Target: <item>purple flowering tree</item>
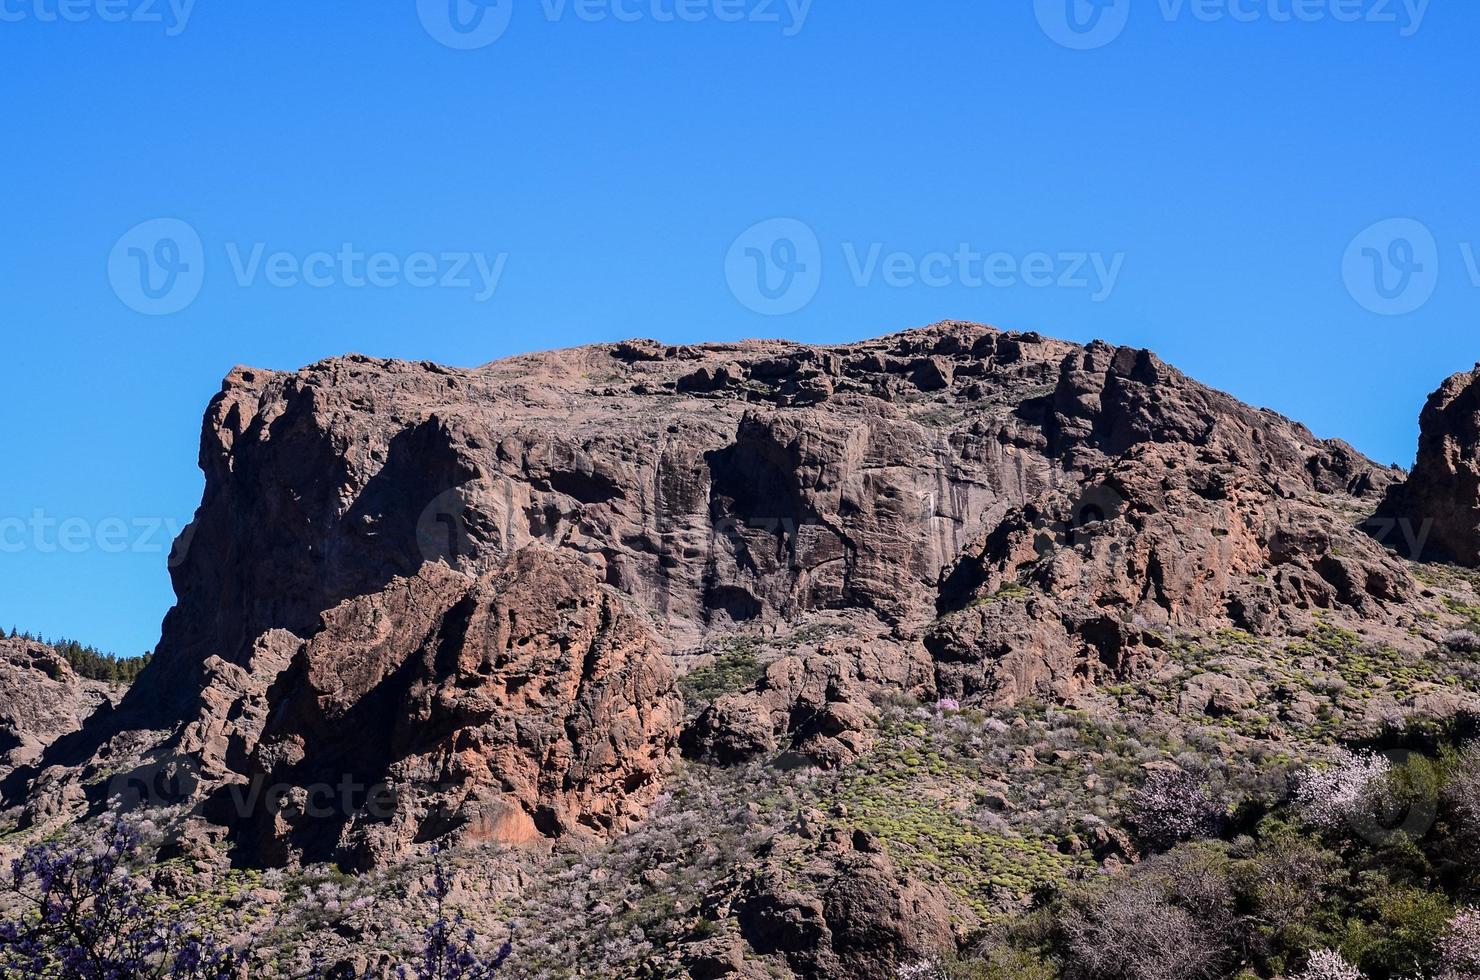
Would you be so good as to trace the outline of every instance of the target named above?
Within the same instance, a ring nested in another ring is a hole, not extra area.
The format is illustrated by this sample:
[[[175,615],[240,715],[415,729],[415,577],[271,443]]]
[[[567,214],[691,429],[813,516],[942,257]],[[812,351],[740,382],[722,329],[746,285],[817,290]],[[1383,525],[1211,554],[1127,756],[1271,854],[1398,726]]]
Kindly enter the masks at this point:
[[[399,967],[398,974],[399,980],[484,980],[496,974],[513,952],[512,940],[507,941],[489,958],[475,952],[476,936],[473,930],[466,926],[460,912],[449,912],[448,901],[452,888],[451,877],[438,851],[434,850],[434,876],[428,894],[435,904],[435,919],[424,929],[424,948],[420,961],[413,968]]]
[[[1447,933],[1439,945],[1441,973],[1438,980],[1473,980],[1480,975],[1480,910],[1467,909],[1458,913],[1451,922]]]
[[[100,842],[93,848],[66,848],[52,842],[32,846],[12,863],[5,886],[20,909],[17,918],[0,922],[0,978],[56,977],[60,980],[230,980],[237,975],[241,955],[179,922],[160,915],[151,901],[152,887],[130,873],[126,865],[138,855],[139,837],[133,829],[122,823],[109,824]]]

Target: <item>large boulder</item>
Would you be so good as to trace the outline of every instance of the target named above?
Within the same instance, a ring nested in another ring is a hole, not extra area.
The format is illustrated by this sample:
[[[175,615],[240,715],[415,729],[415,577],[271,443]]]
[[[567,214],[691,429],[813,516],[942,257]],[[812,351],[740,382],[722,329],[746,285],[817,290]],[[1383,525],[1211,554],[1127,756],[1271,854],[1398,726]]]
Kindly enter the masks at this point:
[[[324,615],[321,631],[286,657],[265,646],[260,657],[276,669],[256,674],[219,668],[198,720],[187,728],[178,751],[211,762],[220,782],[203,811],[231,829],[252,863],[277,865],[331,859],[351,868],[383,865],[431,839],[485,840],[522,845],[559,837],[599,839],[620,832],[650,804],[676,742],[682,708],[673,673],[642,616],[577,558],[531,547],[476,580],[437,563],[373,596],[347,601]]]

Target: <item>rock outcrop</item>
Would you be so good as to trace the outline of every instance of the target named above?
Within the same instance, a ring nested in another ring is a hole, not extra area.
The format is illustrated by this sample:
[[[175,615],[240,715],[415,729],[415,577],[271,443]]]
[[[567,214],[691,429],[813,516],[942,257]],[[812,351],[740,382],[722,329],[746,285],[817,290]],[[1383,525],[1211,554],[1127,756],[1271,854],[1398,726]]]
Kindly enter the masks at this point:
[[[867,834],[857,834],[854,839],[827,840],[812,853],[790,854],[790,865],[773,854],[747,879],[734,903],[742,934],[757,953],[780,955],[800,977],[848,977],[863,980],[891,980],[902,968],[932,957],[955,946],[950,896],[905,876]]]
[[[1341,609],[1380,620],[1413,596],[1415,589],[1403,565],[1322,499],[1333,494],[1356,501],[1373,500],[1393,481],[1390,473],[1365,464],[1341,443],[1317,444],[1303,428],[1196,384],[1147,353],[1095,344],[1066,359],[1053,394],[1026,408],[1039,416],[1049,451],[1064,462],[1061,483],[1006,515],[950,572],[941,593],[942,618],[927,631],[925,642],[936,658],[942,695],[1010,701],[1029,695],[1065,697],[1126,676],[1155,658],[1164,628],[1233,626],[1268,636],[1302,629],[1315,611]]]
[[[34,763],[52,742],[81,728],[85,720],[102,706],[112,703],[113,693],[106,684],[80,678],[59,653],[45,644],[25,639],[0,637],[0,781],[17,768]]]
[[[416,844],[442,839],[527,844],[554,838],[598,838],[620,832],[657,796],[659,775],[676,742],[682,709],[671,667],[640,612],[574,557],[529,547],[477,579],[434,563],[374,594],[345,601],[323,615],[320,629],[304,643],[279,630],[258,644],[244,666],[213,659],[198,714],[171,747],[173,755],[200,761],[201,816],[232,832],[239,857],[251,864],[277,866],[329,861],[351,868],[379,867],[409,854]]]
[[[1471,567],[1480,566],[1480,364],[1475,370],[1454,375],[1430,396],[1420,416],[1420,439],[1415,466],[1406,481],[1394,487],[1370,526],[1375,536],[1402,553],[1419,560],[1447,561]]]
[[[718,636],[842,617],[844,634],[771,663],[756,686],[692,706],[682,745],[695,758],[724,764],[762,756],[833,769],[868,751],[880,694],[1006,702],[1031,695],[1068,698],[1156,663],[1163,630],[1197,624],[1279,634],[1331,609],[1381,619],[1412,593],[1404,567],[1342,515],[1371,508],[1395,477],[1345,446],[1195,383],[1146,352],[949,323],[859,344],[820,348],[777,342],[672,347],[647,340],[526,356],[467,370],[350,356],[289,373],[235,369],[207,411],[200,455],[206,493],[172,563],[177,599],[151,664],[108,725],[77,741],[97,774],[123,731],[164,732],[148,762],[184,757],[199,769],[201,814],[255,864],[331,858],[359,868],[448,834],[513,842],[616,834],[652,799],[676,744],[681,716],[669,663]],[[316,817],[315,792],[347,780],[362,796]],[[58,818],[81,794],[55,786],[32,812]],[[53,755],[45,786],[82,760]],[[264,787],[279,791],[271,807],[238,797]]]

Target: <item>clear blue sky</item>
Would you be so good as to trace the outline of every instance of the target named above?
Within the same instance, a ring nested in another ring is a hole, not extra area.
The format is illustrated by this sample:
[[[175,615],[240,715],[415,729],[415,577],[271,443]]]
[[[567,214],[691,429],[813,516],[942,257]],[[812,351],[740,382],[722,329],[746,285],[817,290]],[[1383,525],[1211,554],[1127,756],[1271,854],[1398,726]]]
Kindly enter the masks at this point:
[[[780,0],[530,0],[480,11],[464,0],[198,3],[164,0],[2,0],[0,46],[6,86],[0,189],[0,289],[6,345],[0,399],[0,621],[133,653],[152,647],[171,599],[161,535],[189,519],[202,487],[195,463],[201,412],[233,364],[289,369],[347,351],[474,365],[513,352],[644,335],[677,342],[773,335],[824,342],[857,339],[950,317],[1149,347],[1198,378],[1348,440],[1383,462],[1411,462],[1419,406],[1441,378],[1480,359],[1474,326],[1480,299],[1464,250],[1480,237],[1475,3],[1386,0],[1237,0],[1231,9],[1162,0],[1079,7],[1076,34],[1065,0],[907,3],[861,0],[789,6]],[[1413,218],[1394,239],[1374,222]],[[1374,289],[1377,260],[1393,263],[1383,289]],[[72,521],[67,544],[47,522]]]

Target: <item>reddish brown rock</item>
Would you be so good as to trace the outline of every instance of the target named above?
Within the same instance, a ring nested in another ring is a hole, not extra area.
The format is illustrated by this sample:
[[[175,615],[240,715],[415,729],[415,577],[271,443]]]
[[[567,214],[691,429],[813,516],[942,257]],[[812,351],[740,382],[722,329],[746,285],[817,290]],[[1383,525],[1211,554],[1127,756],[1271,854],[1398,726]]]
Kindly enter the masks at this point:
[[[81,728],[85,720],[104,705],[111,705],[117,694],[105,684],[86,680],[78,676],[59,653],[50,646],[21,638],[0,637],[0,781],[16,768],[36,762],[49,744]]]
[[[656,796],[660,773],[675,743],[681,708],[671,668],[630,602],[598,582],[589,567],[575,558],[531,547],[477,581],[439,564],[393,582],[383,593],[345,602],[325,615],[321,631],[287,658],[266,648],[256,665],[275,667],[251,676],[219,668],[205,695],[202,718],[188,729],[180,751],[213,761],[223,781],[204,812],[235,827],[240,845],[253,863],[282,864],[331,859],[355,868],[383,864],[425,841],[444,838],[526,844],[553,837],[601,837],[622,831]]]
[[[747,879],[734,903],[743,935],[756,952],[781,956],[798,976],[889,980],[902,968],[953,950],[956,944],[952,923],[953,902],[943,890],[924,885],[903,873],[867,836],[859,833],[854,841],[832,839],[811,853],[774,855]]]
[[[1474,371],[1453,375],[1429,398],[1420,416],[1420,438],[1416,462],[1406,481],[1393,489],[1371,525],[1374,535],[1399,552],[1421,560],[1449,561],[1472,567],[1480,566],[1480,364]]]
[[[1030,696],[1070,697],[1155,664],[1167,630],[1228,625],[1273,635],[1302,629],[1320,610],[1390,621],[1414,589],[1403,566],[1353,526],[1395,478],[1346,447],[1189,380],[1146,352],[949,323],[857,344],[816,348],[783,342],[674,346],[644,340],[518,357],[467,370],[351,355],[292,372],[233,370],[206,414],[200,457],[207,488],[173,570],[177,598],[153,662],[109,725],[84,732],[93,754],[54,759],[52,801],[35,809],[58,817],[80,794],[57,783],[63,769],[99,779],[122,750],[107,746],[126,732],[164,732],[158,752],[183,754],[200,772],[205,817],[235,832],[242,853],[270,863],[322,856],[372,864],[444,833],[509,841],[619,832],[651,796],[679,721],[667,656],[738,629],[756,632],[831,617],[849,625],[846,637],[780,656],[755,687],[697,706],[683,743],[696,758],[843,766],[871,747],[875,699],[890,694],[1003,701]],[[349,775],[358,786],[390,786],[390,802],[378,817],[362,802],[330,817],[313,817],[315,789]],[[233,804],[230,790],[265,783],[283,788],[284,807]]]
[[[1147,353],[1094,344],[1065,358],[1054,393],[1024,409],[1041,414],[1046,441],[1064,460],[1058,483],[1008,513],[946,576],[940,598],[941,619],[926,631],[942,694],[1010,702],[1028,695],[1071,697],[1100,684],[1126,678],[1156,660],[1161,630],[1231,626],[1269,635],[1303,631],[1317,610],[1338,610],[1373,619],[1393,618],[1416,591],[1405,567],[1320,496],[1333,492],[1374,498],[1393,478],[1339,444],[1317,442],[1303,428],[1190,381]]]

